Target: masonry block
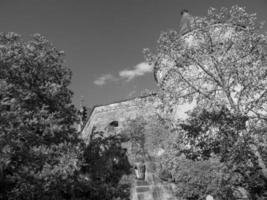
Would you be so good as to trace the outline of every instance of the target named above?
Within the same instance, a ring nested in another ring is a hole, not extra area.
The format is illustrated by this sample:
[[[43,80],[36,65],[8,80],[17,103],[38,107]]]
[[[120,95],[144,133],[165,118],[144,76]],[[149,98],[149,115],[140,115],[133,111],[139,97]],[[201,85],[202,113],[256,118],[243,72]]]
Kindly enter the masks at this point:
[[[142,180],[137,180],[136,183],[137,186],[147,186],[150,184],[146,181]]]
[[[147,185],[146,187],[140,186],[142,187],[136,187],[136,191],[137,193],[146,192],[150,190],[150,189]]]
[[[137,195],[138,199],[139,200],[146,200],[144,198],[144,194],[139,194]]]

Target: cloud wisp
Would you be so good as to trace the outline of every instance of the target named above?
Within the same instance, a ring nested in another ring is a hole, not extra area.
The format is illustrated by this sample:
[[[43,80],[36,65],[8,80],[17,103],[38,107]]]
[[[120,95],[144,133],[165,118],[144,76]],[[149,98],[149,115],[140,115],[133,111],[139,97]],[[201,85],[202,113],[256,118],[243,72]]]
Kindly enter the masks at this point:
[[[94,84],[100,86],[104,85],[108,82],[110,82],[117,81],[117,77],[116,79],[112,74],[105,74],[101,76],[94,80]]]
[[[106,84],[109,82],[114,82],[120,80],[124,80],[128,82],[132,80],[137,77],[142,76],[153,71],[153,66],[150,65],[145,62],[143,62],[138,64],[131,69],[125,69],[118,72],[118,78],[113,76],[112,74],[105,74],[97,78],[94,82],[95,85],[101,86]]]
[[[144,74],[149,73],[153,71],[153,67],[144,62],[140,63],[138,65],[134,66],[134,68],[130,70],[123,70],[119,72],[119,76],[122,78],[128,80],[126,81],[130,81],[136,77],[146,75]]]

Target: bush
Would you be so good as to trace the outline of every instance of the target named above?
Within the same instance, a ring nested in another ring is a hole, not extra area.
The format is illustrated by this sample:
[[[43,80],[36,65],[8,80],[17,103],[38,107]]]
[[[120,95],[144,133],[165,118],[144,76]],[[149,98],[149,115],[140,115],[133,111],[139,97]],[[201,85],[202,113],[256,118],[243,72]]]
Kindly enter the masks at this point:
[[[220,171],[222,168],[222,164],[216,160],[196,161],[189,160],[182,157],[176,167],[176,168],[172,169],[173,178],[177,187],[176,192],[177,197],[181,197],[185,199],[189,199],[193,200],[201,199],[209,194],[213,195],[217,194],[220,183]]]

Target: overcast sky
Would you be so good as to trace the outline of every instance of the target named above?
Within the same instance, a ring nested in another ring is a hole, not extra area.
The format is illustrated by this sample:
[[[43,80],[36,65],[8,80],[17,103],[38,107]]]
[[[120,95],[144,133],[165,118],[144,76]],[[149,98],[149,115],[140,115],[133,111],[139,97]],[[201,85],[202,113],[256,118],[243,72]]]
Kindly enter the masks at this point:
[[[34,33],[40,33],[48,38],[56,47],[65,51],[66,55],[66,64],[70,67],[73,72],[73,76],[71,88],[74,92],[74,103],[78,106],[82,95],[84,98],[84,104],[88,106],[92,106],[96,104],[106,104],[138,94],[146,88],[151,89],[156,88],[153,78],[151,67],[145,64],[142,52],[143,48],[154,48],[157,40],[161,31],[165,31],[169,29],[177,29],[180,18],[180,11],[185,8],[189,10],[192,15],[202,16],[206,14],[209,7],[214,7],[219,8],[223,6],[228,7],[238,4],[238,5],[245,6],[250,13],[256,12],[260,20],[263,21],[267,19],[267,0],[0,0],[0,32],[6,32],[11,31],[16,32],[24,36],[28,36]]]

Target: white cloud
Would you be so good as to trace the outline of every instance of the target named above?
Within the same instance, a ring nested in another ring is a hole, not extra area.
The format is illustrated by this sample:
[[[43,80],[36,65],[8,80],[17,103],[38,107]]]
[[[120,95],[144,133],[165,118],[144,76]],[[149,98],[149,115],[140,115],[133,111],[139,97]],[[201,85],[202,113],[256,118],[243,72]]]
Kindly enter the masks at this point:
[[[149,73],[153,71],[153,66],[146,64],[148,63],[143,62],[133,67],[133,69],[129,70],[123,70],[119,72],[119,76],[124,79],[127,79],[127,81],[131,81],[133,79],[138,76],[142,76],[147,73]]]
[[[144,62],[138,64],[131,69],[125,69],[121,71],[118,72],[119,77],[116,77],[111,74],[105,74],[101,76],[94,80],[94,84],[101,86],[107,84],[108,82],[112,82],[120,80],[123,80],[130,81],[139,76],[142,76],[146,74],[146,73],[150,73],[153,71],[153,67]]]
[[[113,75],[109,74],[105,74],[97,78],[94,82],[94,84],[98,85],[99,86],[105,85],[106,83],[111,81],[115,81],[117,80]]]

